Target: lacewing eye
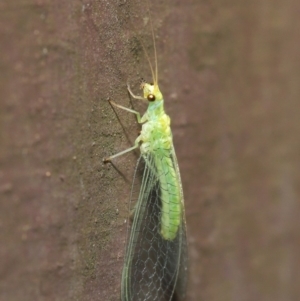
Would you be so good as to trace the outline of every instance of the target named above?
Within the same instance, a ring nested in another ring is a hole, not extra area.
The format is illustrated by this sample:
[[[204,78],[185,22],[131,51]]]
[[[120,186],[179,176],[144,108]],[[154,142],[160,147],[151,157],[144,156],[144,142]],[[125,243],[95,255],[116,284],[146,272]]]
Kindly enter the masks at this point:
[[[153,94],[149,94],[147,97],[148,101],[152,101],[150,102],[155,101],[155,96]]]

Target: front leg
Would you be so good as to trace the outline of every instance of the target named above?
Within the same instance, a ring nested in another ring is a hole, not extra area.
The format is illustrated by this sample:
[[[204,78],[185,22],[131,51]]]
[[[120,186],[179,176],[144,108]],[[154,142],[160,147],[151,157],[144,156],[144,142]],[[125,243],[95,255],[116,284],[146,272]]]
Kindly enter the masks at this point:
[[[131,90],[129,83],[127,83],[127,89],[130,94],[134,99],[145,100],[145,98],[144,97],[135,95]]]

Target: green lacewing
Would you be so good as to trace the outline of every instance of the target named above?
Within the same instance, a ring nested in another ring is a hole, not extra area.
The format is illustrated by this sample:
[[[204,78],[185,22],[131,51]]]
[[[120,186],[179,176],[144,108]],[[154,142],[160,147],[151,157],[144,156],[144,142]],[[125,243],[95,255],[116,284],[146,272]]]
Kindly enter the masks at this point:
[[[135,142],[134,146],[130,148],[104,159],[104,162],[108,162],[115,158],[139,147],[141,155],[138,161],[131,193],[130,201],[136,201],[134,208],[134,216],[127,244],[121,283],[121,301],[185,301],[187,281],[187,245],[184,201],[180,173],[174,148],[170,123],[170,117],[164,112],[164,99],[158,84],[158,76],[157,55],[152,22],[150,18],[154,51],[155,69],[153,69],[149,56],[143,44],[142,45],[151,69],[153,84],[142,82],[143,97],[135,95],[127,84],[128,91],[134,99],[148,100],[148,108],[143,116],[138,112],[110,101],[111,105],[135,114],[138,122],[143,125],[141,131]],[[138,188],[136,179],[142,169],[142,180]]]

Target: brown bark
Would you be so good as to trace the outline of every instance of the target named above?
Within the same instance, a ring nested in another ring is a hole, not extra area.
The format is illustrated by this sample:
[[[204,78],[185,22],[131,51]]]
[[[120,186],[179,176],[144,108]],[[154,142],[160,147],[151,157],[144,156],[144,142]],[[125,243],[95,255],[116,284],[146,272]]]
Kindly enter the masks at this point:
[[[131,146],[139,130],[133,115],[118,111],[121,125],[106,99],[110,97],[119,103],[128,106],[130,102],[126,89],[126,80],[134,84],[136,93],[140,77],[150,78],[149,67],[136,37],[143,38],[147,51],[152,52],[151,30],[141,24],[146,14],[138,1],[90,1],[34,0],[11,1],[3,0],[0,5],[0,206],[0,301],[23,300],[119,300],[120,278],[126,232],[127,206],[131,179],[138,152],[117,159],[114,166],[102,164],[102,158]],[[150,1],[157,44],[160,86],[165,97],[167,113],[171,116],[176,150],[181,170],[186,206],[190,259],[189,301],[300,300],[300,260],[299,227],[300,97],[299,29],[299,1],[233,1]],[[143,112],[146,106],[134,101],[135,108]]]

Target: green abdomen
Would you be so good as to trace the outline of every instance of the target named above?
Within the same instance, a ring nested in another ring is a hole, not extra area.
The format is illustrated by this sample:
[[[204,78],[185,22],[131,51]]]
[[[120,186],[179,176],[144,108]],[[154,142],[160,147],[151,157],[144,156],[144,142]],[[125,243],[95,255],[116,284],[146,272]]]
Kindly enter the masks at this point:
[[[167,152],[163,151],[162,156],[156,156],[156,165],[160,184],[161,210],[161,234],[164,239],[168,240],[172,240],[176,238],[181,221],[182,208],[181,199],[180,188],[176,174],[171,157]]]

